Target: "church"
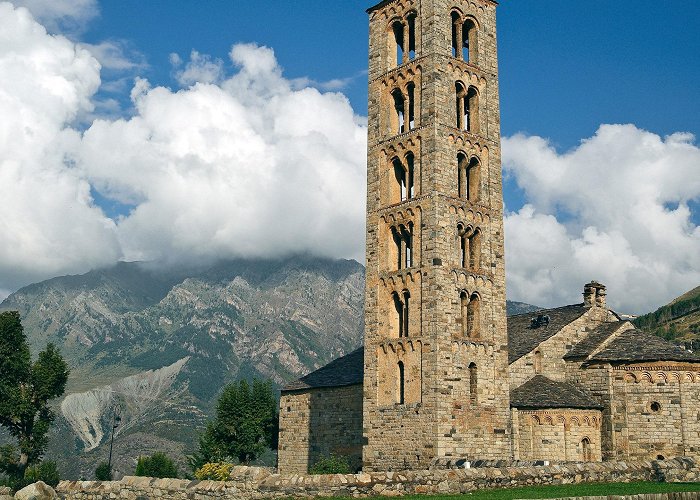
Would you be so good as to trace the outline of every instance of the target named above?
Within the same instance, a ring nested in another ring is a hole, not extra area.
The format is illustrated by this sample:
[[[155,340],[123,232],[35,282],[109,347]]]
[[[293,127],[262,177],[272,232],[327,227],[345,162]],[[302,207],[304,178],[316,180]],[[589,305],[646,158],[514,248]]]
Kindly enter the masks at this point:
[[[384,0],[369,9],[369,78],[364,346],[283,387],[280,403],[279,471],[305,473],[316,461],[331,454],[346,457],[355,470],[374,471],[425,469],[447,462],[482,460],[580,462],[620,459],[657,459],[700,454],[700,358],[658,337],[639,331],[607,307],[605,286],[595,281],[584,285],[582,303],[506,318],[506,299],[496,21],[495,0]]]

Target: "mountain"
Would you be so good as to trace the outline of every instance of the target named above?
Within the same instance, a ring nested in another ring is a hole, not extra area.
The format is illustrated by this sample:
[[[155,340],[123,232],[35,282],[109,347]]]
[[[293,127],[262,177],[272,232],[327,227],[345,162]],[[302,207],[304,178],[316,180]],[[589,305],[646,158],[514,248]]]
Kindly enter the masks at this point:
[[[659,308],[655,311],[635,318],[632,322],[639,328],[661,336],[667,339],[696,344],[700,339],[700,286],[674,299],[670,303]]]
[[[185,471],[184,454],[193,452],[198,432],[212,413],[217,394],[226,383],[241,378],[268,377],[278,386],[315,369],[360,345],[363,332],[364,267],[357,262],[299,256],[280,260],[232,260],[197,269],[162,268],[141,263],[124,263],[81,275],[58,277],[22,288],[0,304],[0,310],[19,310],[33,353],[52,341],[59,347],[72,371],[47,456],[59,460],[64,476],[92,478],[97,462],[107,460],[111,432],[116,412],[122,418],[115,429],[114,462],[117,474],[132,474],[137,456],[162,450],[178,460]],[[508,315],[538,310],[528,304],[507,302]]]

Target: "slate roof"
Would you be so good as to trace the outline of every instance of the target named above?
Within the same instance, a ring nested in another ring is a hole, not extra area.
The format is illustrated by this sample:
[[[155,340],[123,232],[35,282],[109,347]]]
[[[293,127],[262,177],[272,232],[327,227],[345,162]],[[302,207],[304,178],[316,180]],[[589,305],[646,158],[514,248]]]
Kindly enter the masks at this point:
[[[589,309],[581,304],[575,304],[552,309],[542,310],[532,313],[528,313],[507,317],[508,349],[509,353],[508,360],[510,364],[533,350],[542,342],[552,337],[565,326],[582,316]],[[548,326],[540,326],[535,328],[531,327],[531,319],[539,315],[546,315],[550,317]]]
[[[282,391],[304,390],[304,389],[328,387],[338,387],[359,384],[363,384],[364,364],[364,348],[361,347],[346,355],[336,359],[319,369],[283,387]]]
[[[602,405],[597,402],[581,389],[570,383],[554,381],[542,375],[537,375],[510,393],[510,406],[519,409],[548,409],[559,408],[582,409],[602,409]]]
[[[608,362],[637,362],[660,361],[679,361],[700,362],[700,357],[658,336],[635,329],[630,329],[621,333],[603,349],[592,357],[589,361]]]
[[[586,358],[592,354],[601,344],[626,322],[622,321],[615,321],[617,322],[604,323],[588,334],[588,336],[577,344],[563,356],[565,360]]]

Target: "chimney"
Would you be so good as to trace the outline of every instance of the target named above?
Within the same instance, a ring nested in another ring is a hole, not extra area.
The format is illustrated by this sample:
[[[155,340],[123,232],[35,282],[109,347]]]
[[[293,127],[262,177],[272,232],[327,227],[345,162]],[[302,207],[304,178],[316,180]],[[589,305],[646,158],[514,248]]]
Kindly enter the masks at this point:
[[[606,286],[596,281],[592,281],[584,286],[584,290],[583,294],[585,307],[597,307],[606,308]]]

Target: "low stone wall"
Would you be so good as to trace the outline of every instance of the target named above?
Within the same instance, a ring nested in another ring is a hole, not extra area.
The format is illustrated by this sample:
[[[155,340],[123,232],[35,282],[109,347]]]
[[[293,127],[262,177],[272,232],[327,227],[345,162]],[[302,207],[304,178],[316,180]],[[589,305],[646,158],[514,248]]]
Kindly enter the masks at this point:
[[[111,498],[134,499],[139,500],[147,498],[168,499],[207,499],[235,498],[241,500],[255,500],[269,498],[327,496],[367,496],[380,495],[395,496],[409,494],[459,494],[481,489],[556,484],[569,484],[589,482],[626,482],[639,481],[700,482],[700,470],[691,458],[680,458],[666,461],[578,463],[544,466],[458,469],[323,475],[274,474],[268,469],[249,467],[235,467],[230,480],[226,482],[144,478],[127,476],[120,481],[109,482],[87,481],[61,481],[56,490],[60,498],[67,499],[105,500]]]

